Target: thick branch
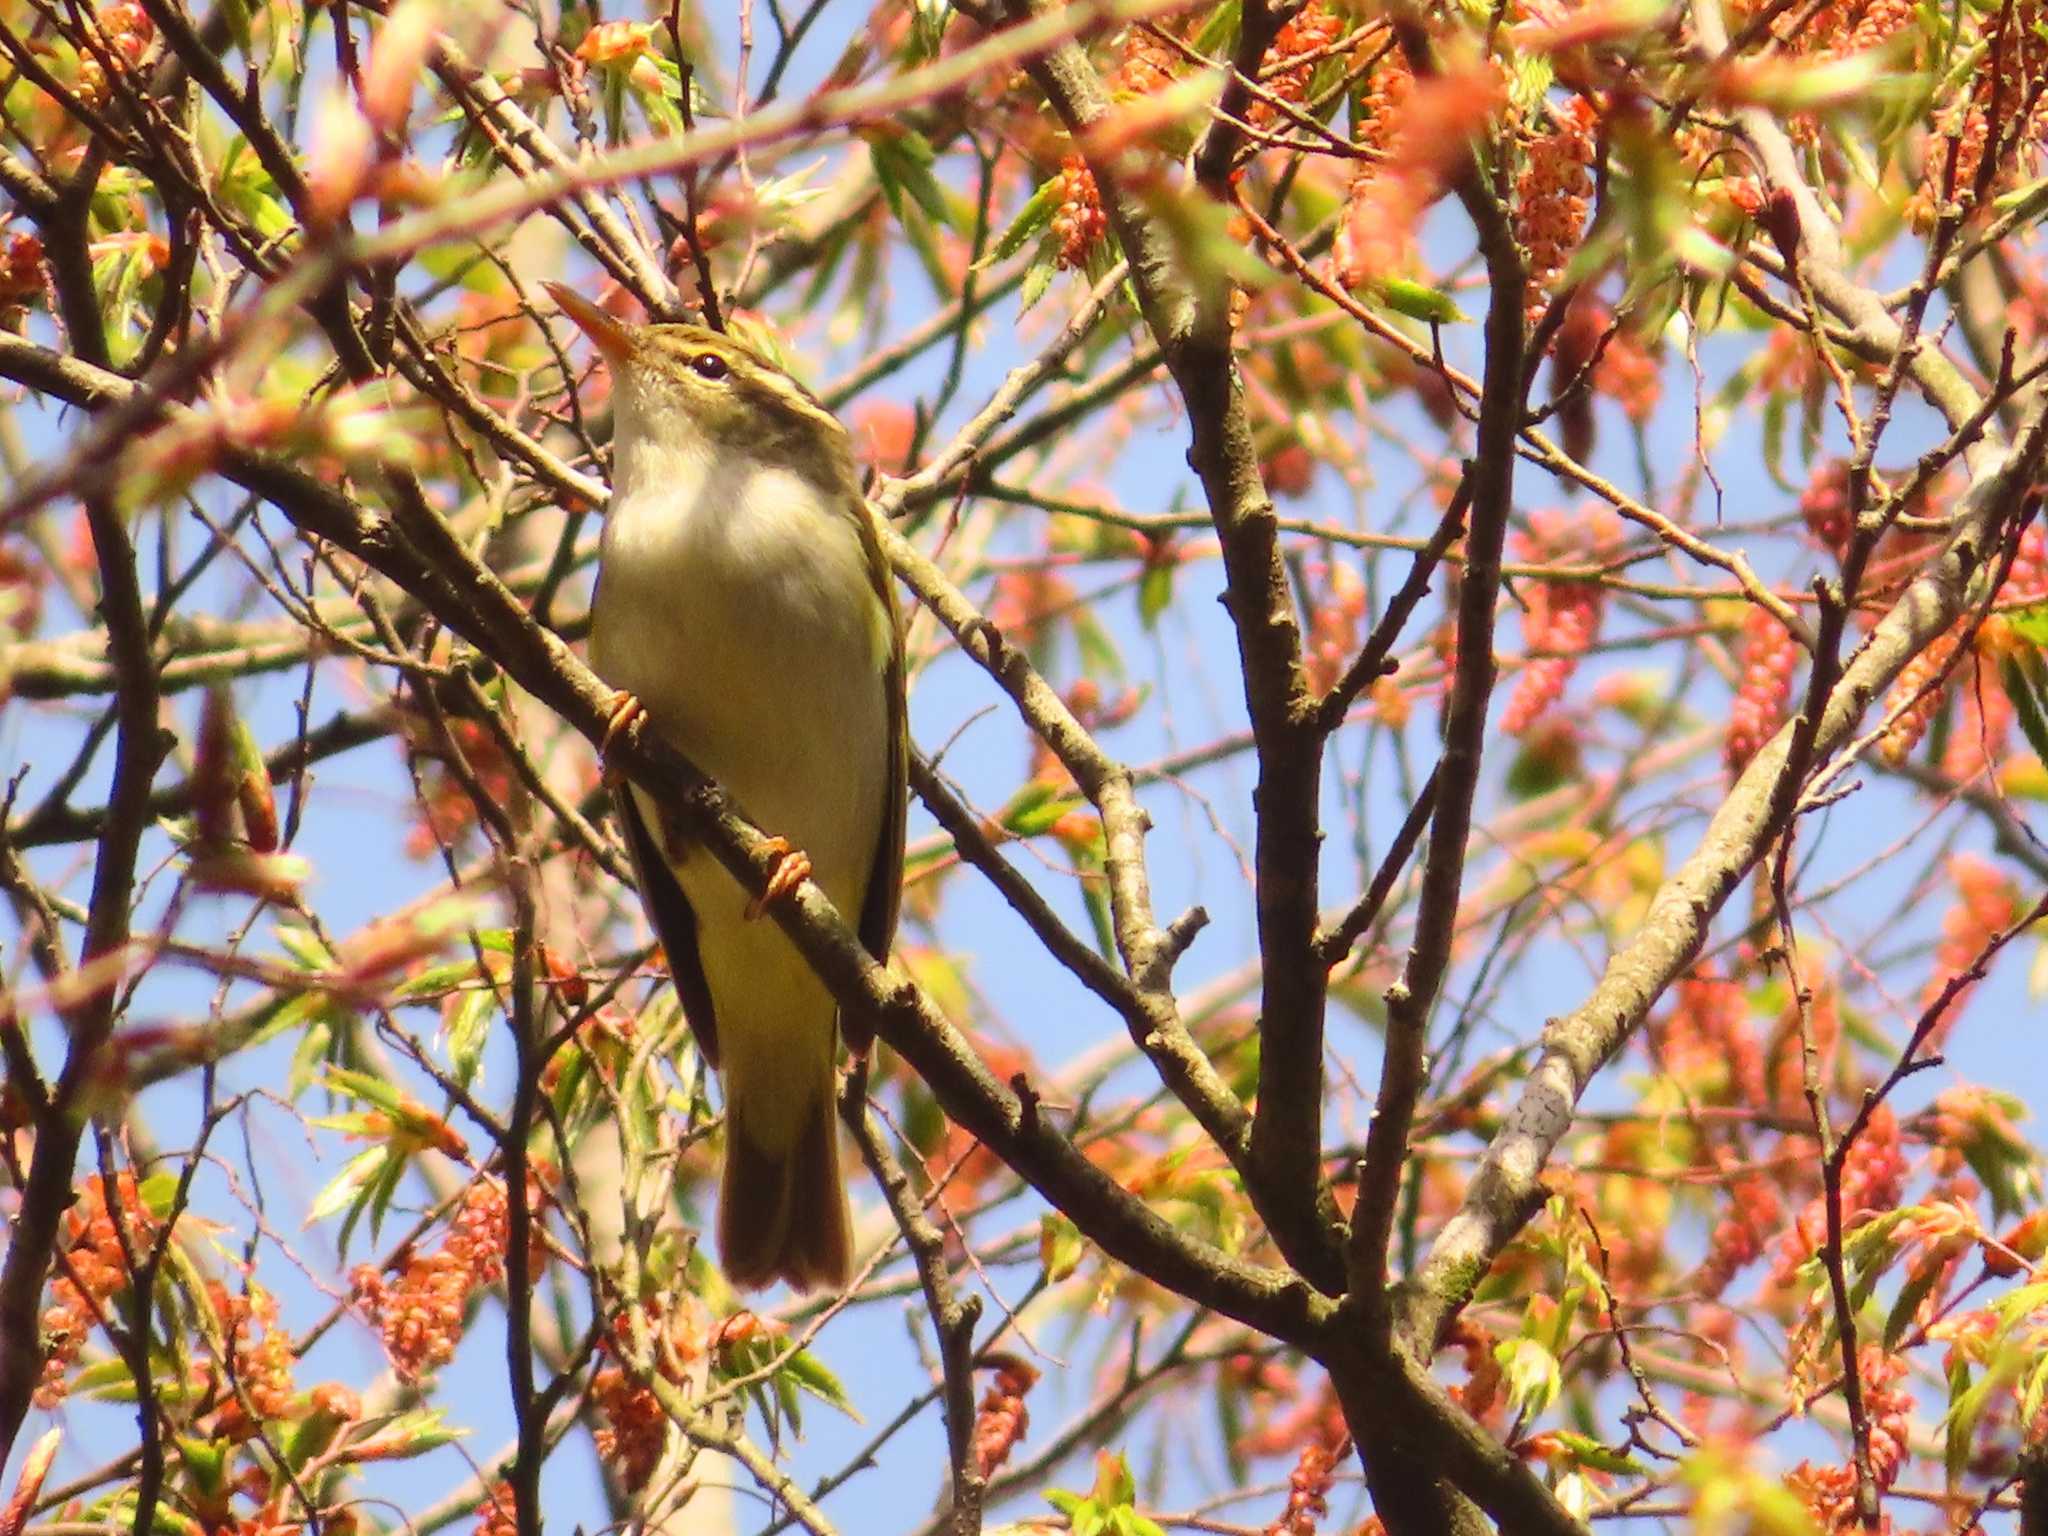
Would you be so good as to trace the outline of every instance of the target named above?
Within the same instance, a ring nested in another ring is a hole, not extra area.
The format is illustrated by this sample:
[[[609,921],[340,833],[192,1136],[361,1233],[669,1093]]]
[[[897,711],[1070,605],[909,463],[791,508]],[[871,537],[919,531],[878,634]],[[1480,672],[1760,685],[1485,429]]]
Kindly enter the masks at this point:
[[[1248,1194],[1289,1262],[1330,1295],[1343,1289],[1339,1222],[1320,1168],[1326,971],[1315,963],[1321,746],[1315,705],[1301,663],[1301,645],[1273,505],[1264,486],[1234,356],[1229,312],[1230,282],[1221,270],[1198,270],[1090,133],[1113,111],[1109,97],[1084,50],[1065,42],[1026,67],[1088,157],[1146,320],[1190,415],[1189,462],[1200,480],[1219,540],[1259,769],[1254,795],[1256,900],[1262,973],[1260,1087],[1253,1121]],[[1031,0],[1010,0],[1009,15],[1028,25],[1039,11]]]
[[[1506,216],[1475,159],[1460,192],[1477,228],[1490,279],[1485,365],[1476,457],[1469,471],[1470,528],[1457,615],[1457,661],[1445,714],[1443,748],[1435,774],[1434,808],[1417,909],[1416,932],[1400,979],[1389,988],[1385,1052],[1348,1253],[1352,1288],[1363,1295],[1383,1285],[1387,1252],[1407,1151],[1407,1135],[1424,1082],[1428,1028],[1451,956],[1496,667],[1492,647],[1507,527],[1512,505],[1516,435],[1523,416],[1526,272]]]
[[[77,1154],[87,1122],[83,1103],[115,1019],[121,979],[116,961],[128,942],[137,860],[148,817],[150,788],[164,751],[157,717],[158,697],[145,610],[126,524],[109,497],[92,497],[84,506],[100,577],[100,613],[118,672],[116,753],[107,820],[100,836],[78,969],[100,963],[109,967],[91,991],[66,1009],[67,1053],[56,1087],[36,1115],[34,1150],[0,1275],[0,1464],[5,1466],[41,1370],[39,1299],[49,1273],[63,1213],[70,1203]]]

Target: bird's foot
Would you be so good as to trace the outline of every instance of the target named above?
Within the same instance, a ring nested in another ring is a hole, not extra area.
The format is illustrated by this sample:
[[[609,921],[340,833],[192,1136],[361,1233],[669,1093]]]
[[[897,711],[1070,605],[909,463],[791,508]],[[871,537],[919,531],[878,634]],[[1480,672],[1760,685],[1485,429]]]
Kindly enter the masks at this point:
[[[762,895],[749,903],[746,912],[748,920],[759,920],[774,902],[788,895],[812,875],[812,865],[807,855],[782,837],[768,839],[768,847],[778,860]]]
[[[646,714],[645,706],[637,696],[626,690],[621,689],[614,692],[608,705],[608,721],[599,746],[599,755],[607,781],[616,781],[623,776],[613,765],[611,761],[618,739]]]

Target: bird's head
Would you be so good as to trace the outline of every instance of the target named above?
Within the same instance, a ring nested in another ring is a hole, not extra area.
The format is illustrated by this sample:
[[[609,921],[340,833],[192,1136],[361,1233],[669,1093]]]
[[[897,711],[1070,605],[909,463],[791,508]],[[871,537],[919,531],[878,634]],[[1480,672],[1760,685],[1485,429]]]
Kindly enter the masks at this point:
[[[716,453],[736,452],[807,471],[823,481],[849,472],[850,447],[843,427],[827,409],[797,381],[730,336],[691,324],[632,324],[621,321],[566,285],[548,282],[545,287],[606,360],[614,376],[615,435],[622,449],[641,439],[673,445],[698,444]]]

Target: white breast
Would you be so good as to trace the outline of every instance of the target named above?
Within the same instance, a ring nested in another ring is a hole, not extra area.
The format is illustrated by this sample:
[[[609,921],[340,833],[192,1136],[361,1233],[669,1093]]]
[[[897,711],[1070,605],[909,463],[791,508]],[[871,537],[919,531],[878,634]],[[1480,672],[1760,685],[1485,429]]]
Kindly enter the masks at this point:
[[[593,665],[606,680],[637,695],[662,733],[730,791],[765,831],[786,837],[809,855],[819,882],[850,922],[857,918],[880,828],[888,761],[887,618],[872,586],[857,530],[813,482],[783,467],[742,461],[719,471],[701,442],[654,444],[623,442],[604,533],[591,646]]]

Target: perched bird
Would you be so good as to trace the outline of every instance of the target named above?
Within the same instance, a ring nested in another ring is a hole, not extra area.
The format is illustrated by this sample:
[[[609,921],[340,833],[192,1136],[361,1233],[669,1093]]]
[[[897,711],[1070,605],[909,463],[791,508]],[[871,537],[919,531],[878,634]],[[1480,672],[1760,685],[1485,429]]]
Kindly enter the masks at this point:
[[[783,847],[768,901],[812,876],[878,959],[886,959],[897,918],[904,844],[907,748],[902,640],[891,576],[860,490],[847,431],[807,390],[729,336],[689,325],[625,325],[568,287],[547,287],[609,364],[613,375],[613,486],[592,613],[591,664],[616,690],[612,734],[639,715],[729,792],[743,812]],[[851,1274],[851,1237],[834,1114],[838,1007],[806,959],[714,857],[668,822],[654,797],[635,785],[618,801],[643,901],[663,947],[691,1029],[723,1081],[726,1131],[717,1228],[722,1266],[735,1285],[843,1286]]]

